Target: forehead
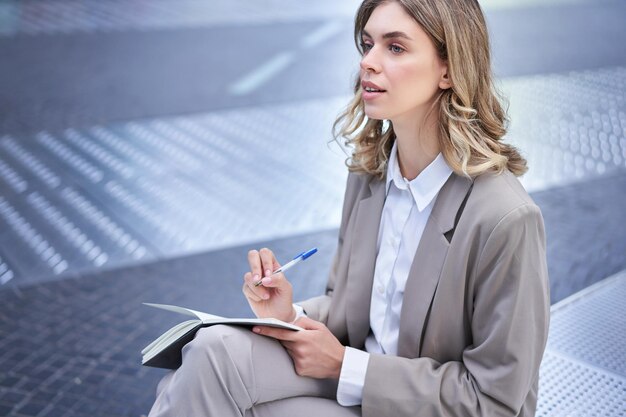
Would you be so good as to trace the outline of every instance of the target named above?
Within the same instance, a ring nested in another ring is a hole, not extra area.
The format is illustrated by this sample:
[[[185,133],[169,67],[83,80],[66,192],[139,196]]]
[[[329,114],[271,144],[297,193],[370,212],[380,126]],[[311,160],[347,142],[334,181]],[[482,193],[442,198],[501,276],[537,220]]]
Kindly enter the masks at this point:
[[[380,37],[386,33],[399,31],[405,33],[414,40],[421,40],[428,39],[426,34],[415,20],[404,9],[399,3],[392,1],[380,5],[374,9],[364,27],[364,31],[374,38]]]

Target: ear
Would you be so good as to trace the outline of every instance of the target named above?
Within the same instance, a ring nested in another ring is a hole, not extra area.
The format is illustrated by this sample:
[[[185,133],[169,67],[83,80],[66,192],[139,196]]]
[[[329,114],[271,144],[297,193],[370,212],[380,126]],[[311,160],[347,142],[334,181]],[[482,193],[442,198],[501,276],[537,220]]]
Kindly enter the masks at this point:
[[[448,72],[447,66],[444,66],[442,70],[442,74],[440,78],[439,87],[442,89],[448,89],[452,87],[452,83],[450,78]]]

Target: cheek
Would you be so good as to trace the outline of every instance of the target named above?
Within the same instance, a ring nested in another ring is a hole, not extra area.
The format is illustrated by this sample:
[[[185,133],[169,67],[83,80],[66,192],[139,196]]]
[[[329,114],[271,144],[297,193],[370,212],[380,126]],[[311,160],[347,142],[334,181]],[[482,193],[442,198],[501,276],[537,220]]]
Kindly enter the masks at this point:
[[[422,62],[411,62],[404,65],[399,65],[391,69],[390,73],[394,80],[395,90],[403,100],[424,101],[431,97],[438,90],[438,76],[437,72],[433,67]]]

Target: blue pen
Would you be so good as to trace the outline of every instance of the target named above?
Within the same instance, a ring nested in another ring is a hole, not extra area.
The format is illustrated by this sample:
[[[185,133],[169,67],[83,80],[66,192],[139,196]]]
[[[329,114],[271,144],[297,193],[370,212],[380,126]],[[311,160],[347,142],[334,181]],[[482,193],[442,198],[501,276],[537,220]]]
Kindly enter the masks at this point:
[[[270,275],[273,275],[287,270],[304,260],[305,260],[312,255],[317,252],[317,248],[313,248],[309,250],[301,253],[295,257],[291,261],[272,272]],[[262,279],[253,284],[256,288],[262,284]]]

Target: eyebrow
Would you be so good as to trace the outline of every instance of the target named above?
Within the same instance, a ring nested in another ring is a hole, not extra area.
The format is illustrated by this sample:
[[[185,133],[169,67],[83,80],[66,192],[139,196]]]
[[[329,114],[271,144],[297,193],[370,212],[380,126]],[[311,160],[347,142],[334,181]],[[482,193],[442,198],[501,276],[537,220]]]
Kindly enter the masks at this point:
[[[399,31],[394,31],[385,34],[381,37],[384,39],[397,38],[403,38],[409,40],[413,40],[406,33]],[[362,34],[368,37],[372,38],[372,37],[367,31],[363,30],[362,29]]]

